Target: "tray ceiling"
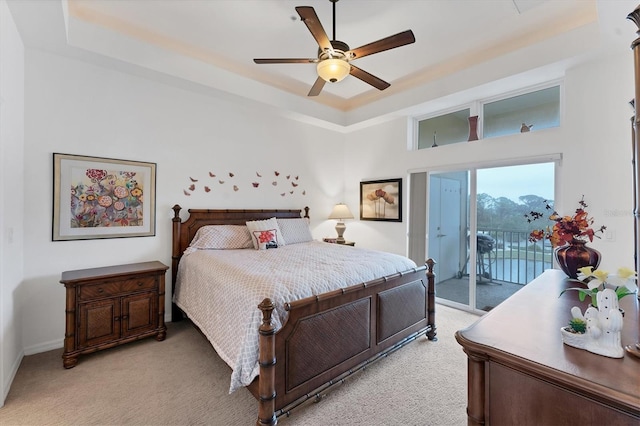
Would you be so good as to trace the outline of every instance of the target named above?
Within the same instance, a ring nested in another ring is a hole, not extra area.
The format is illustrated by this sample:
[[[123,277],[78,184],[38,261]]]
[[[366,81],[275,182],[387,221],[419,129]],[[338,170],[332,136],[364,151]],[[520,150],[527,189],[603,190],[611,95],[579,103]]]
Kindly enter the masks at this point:
[[[327,83],[319,96],[312,98],[306,96],[317,75],[314,64],[256,65],[252,58],[316,57],[317,44],[295,11],[296,6],[313,6],[328,35],[332,38],[332,3],[327,0],[166,0],[153,2],[141,0],[33,0],[29,1],[7,0],[26,45],[78,56],[94,61],[158,78],[168,78],[218,93],[255,101],[329,127],[345,128],[431,101],[448,94],[455,78],[459,87],[480,86],[536,70],[547,70],[531,80],[562,76],[564,69],[614,46],[628,48],[635,29],[624,17],[636,6],[633,1],[539,0],[483,0],[409,1],[341,0],[336,5],[336,38],[356,47],[408,29],[414,31],[416,43],[359,59],[353,64],[391,83],[390,89],[380,91],[351,76],[338,83]]]

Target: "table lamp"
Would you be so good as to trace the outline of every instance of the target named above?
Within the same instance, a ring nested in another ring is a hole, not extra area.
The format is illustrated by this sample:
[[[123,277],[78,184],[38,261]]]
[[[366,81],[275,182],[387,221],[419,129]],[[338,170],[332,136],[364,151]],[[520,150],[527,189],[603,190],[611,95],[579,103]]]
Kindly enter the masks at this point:
[[[340,203],[335,205],[328,219],[337,219],[338,222],[335,228],[338,235],[336,242],[339,244],[344,244],[345,242],[343,235],[346,229],[346,227],[343,221],[345,219],[353,219],[354,217],[350,211],[346,204]]]

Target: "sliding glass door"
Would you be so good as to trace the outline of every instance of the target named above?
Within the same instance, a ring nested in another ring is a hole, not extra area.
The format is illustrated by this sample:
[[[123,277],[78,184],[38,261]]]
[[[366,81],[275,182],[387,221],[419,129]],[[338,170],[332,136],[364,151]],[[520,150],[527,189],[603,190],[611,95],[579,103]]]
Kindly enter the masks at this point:
[[[545,201],[554,199],[554,162],[442,172],[412,174],[411,199],[421,204],[419,195],[426,186],[426,236],[423,240],[426,245],[426,256],[434,258],[437,262],[436,269],[437,296],[442,303],[462,306],[470,310],[488,311],[517,291],[545,270],[552,267],[551,248],[541,243],[529,243],[528,238],[530,225],[523,216],[532,210],[541,211]],[[420,253],[420,232],[412,233],[410,224],[410,253]],[[410,223],[419,222],[420,208],[412,206],[410,212]],[[418,181],[425,181],[423,185],[417,185]]]

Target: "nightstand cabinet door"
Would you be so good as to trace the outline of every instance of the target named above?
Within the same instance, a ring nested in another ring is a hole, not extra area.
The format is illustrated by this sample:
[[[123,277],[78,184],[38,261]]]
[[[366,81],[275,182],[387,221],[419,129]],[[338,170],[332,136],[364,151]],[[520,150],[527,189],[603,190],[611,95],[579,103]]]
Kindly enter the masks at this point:
[[[120,338],[120,304],[118,299],[113,298],[87,303],[83,303],[79,305],[78,337],[78,348],[80,349],[101,344],[107,342]]]
[[[158,298],[156,292],[149,292],[127,297],[122,299],[122,314],[121,318],[122,332],[122,337],[126,337],[147,332],[153,330],[157,327],[157,323],[158,319],[156,306]]]

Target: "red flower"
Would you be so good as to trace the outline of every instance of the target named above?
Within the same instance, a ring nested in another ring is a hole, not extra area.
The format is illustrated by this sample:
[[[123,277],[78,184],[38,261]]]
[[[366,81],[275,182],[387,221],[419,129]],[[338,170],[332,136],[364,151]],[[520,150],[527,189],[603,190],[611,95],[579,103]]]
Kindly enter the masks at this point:
[[[98,182],[102,180],[106,177],[108,171],[104,170],[94,169],[87,169],[85,173],[86,173],[87,178],[88,176],[92,181],[96,181]]]
[[[262,231],[259,236],[259,242],[262,243],[267,243],[273,240],[274,238],[274,236],[272,232],[270,231]]]
[[[579,208],[577,208],[573,216],[561,216],[555,211],[550,215],[548,219],[555,222],[554,226],[531,231],[529,238],[529,242],[534,242],[544,239],[549,239],[553,248],[563,246],[575,239],[583,239],[586,237],[591,243],[594,237],[601,238],[595,234],[606,230],[606,226],[602,226],[595,230],[592,227],[594,221],[584,209],[589,206],[584,201],[584,196],[579,202]],[[541,213],[533,211],[525,215],[529,223],[544,216]],[[548,211],[554,209],[547,203],[546,208]]]

